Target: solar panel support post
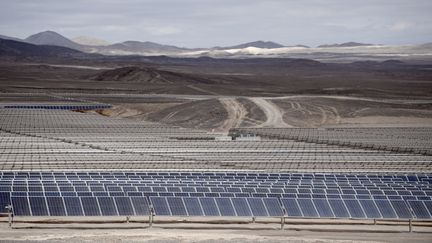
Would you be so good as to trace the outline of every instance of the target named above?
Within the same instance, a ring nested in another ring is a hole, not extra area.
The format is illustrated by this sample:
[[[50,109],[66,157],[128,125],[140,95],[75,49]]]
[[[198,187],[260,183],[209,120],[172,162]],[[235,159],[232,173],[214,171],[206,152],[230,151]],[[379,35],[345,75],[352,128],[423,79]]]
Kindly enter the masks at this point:
[[[377,225],[377,221],[374,217],[373,221],[374,225]]]
[[[153,206],[151,205],[149,205],[149,228],[152,228],[153,223],[153,219],[154,215],[155,215]]]
[[[8,222],[9,228],[12,228],[13,218],[13,214],[12,205],[8,205],[4,208],[7,210],[8,214]]]
[[[252,223],[255,223],[256,221],[256,217],[252,217]]]
[[[283,230],[284,229],[285,221],[286,210],[285,207],[282,206],[282,210],[283,214],[281,218],[281,230]]]
[[[409,231],[411,234],[412,230],[412,219],[409,219],[408,226],[409,224]]]
[[[285,216],[282,216],[281,219],[281,230],[284,230],[285,220]]]
[[[130,221],[130,216],[126,216],[126,223],[129,223]]]

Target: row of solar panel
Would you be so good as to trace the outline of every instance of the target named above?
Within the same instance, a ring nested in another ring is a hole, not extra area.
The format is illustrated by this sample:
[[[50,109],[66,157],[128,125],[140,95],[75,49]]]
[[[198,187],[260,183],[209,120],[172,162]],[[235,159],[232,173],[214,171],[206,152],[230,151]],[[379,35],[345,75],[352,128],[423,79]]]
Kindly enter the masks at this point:
[[[88,192],[200,192],[204,193],[213,192],[249,193],[254,193],[303,194],[349,194],[372,195],[403,195],[426,196],[432,196],[432,189],[419,189],[419,187],[401,188],[376,188],[372,189],[363,187],[355,188],[350,187],[320,188],[308,189],[310,188],[268,188],[267,186],[249,187],[214,187],[216,186],[208,187],[192,185],[188,186],[171,186],[167,187],[159,186],[116,186],[99,184],[91,186],[80,185],[76,186],[66,185],[46,184],[44,185],[36,185],[30,186],[22,185],[8,186],[0,185],[0,191],[5,192]]]
[[[26,181],[33,182],[41,181],[52,182],[85,182],[93,181],[100,182],[125,183],[127,182],[132,183],[132,182],[139,183],[151,183],[154,181],[157,183],[163,183],[167,181],[170,183],[203,183],[226,184],[268,184],[283,185],[288,183],[295,185],[311,185],[344,184],[348,185],[351,184],[392,184],[430,184],[432,180],[413,181],[391,180],[380,180],[376,181],[368,180],[348,180],[344,181],[326,180],[292,180],[288,179],[272,180],[261,180],[234,179],[194,178],[128,178],[124,179],[116,178],[81,178],[75,179],[69,178],[65,179],[53,178],[6,178],[4,177],[0,180],[17,183]]]
[[[178,172],[164,171],[120,172],[116,171],[100,172],[33,172],[19,171],[15,172],[1,171],[0,176],[4,175],[13,176],[92,176],[112,176],[119,177],[142,176],[159,176],[182,177],[190,176],[207,177],[211,176],[221,178],[234,177],[245,178],[249,178],[253,179],[258,177],[261,178],[286,178],[309,179],[371,179],[401,179],[405,181],[417,181],[420,179],[428,179],[432,178],[432,175],[428,174],[395,175],[377,174],[366,174],[344,173],[299,173],[274,173],[238,172],[234,171],[230,172]]]
[[[106,196],[116,197],[121,196],[143,196],[150,197],[154,196],[169,197],[239,197],[249,198],[249,197],[272,198],[317,198],[340,199],[361,199],[406,200],[432,200],[432,197],[428,196],[412,196],[390,195],[372,195],[350,194],[297,194],[257,193],[205,193],[169,192],[0,192],[0,195],[15,196],[45,196],[49,197],[56,196],[62,196],[66,197],[77,196],[82,197],[86,196],[90,197],[95,196],[97,197]]]
[[[6,105],[2,108],[11,109],[39,109],[60,110],[86,110],[101,109],[110,108],[113,106],[109,105]]]
[[[164,187],[164,188],[171,187],[211,187],[234,188],[254,188],[291,189],[330,189],[334,188],[349,189],[355,189],[359,190],[363,189],[374,190],[374,189],[383,190],[387,188],[394,189],[415,188],[429,186],[430,183],[369,183],[362,184],[356,183],[329,183],[301,184],[288,182],[282,183],[246,183],[216,182],[190,182],[178,181],[180,182],[167,181],[163,182],[157,181],[150,182],[146,181],[98,181],[96,180],[84,181],[9,181],[0,181],[0,187],[22,186],[23,187],[51,186],[56,187],[58,186],[63,187],[85,187],[89,186],[120,187],[141,187],[139,188],[147,187],[151,188]]]
[[[232,179],[237,180],[241,179],[248,180],[327,180],[325,181],[332,180],[384,180],[411,181],[432,180],[432,175],[412,175],[408,176],[400,175],[391,176],[379,175],[331,174],[320,175],[310,174],[258,174],[236,173],[199,173],[201,172],[191,173],[147,172],[128,173],[108,172],[88,172],[57,172],[57,174],[46,172],[30,172],[0,172],[0,178],[40,178],[44,177],[49,178],[86,178],[90,179],[94,177],[114,179],[147,179],[158,179],[156,178],[165,179],[169,178],[196,179],[202,178],[213,179],[221,179],[225,180]]]
[[[150,202],[144,197],[11,197],[13,211],[16,216],[115,216],[150,215],[150,203],[153,207],[156,215],[165,216],[253,216],[257,217],[276,216],[302,217],[313,218],[365,218],[406,219],[411,218],[430,219],[432,214],[432,201],[375,200],[331,199],[306,199],[248,198],[211,198],[181,197],[150,197]]]

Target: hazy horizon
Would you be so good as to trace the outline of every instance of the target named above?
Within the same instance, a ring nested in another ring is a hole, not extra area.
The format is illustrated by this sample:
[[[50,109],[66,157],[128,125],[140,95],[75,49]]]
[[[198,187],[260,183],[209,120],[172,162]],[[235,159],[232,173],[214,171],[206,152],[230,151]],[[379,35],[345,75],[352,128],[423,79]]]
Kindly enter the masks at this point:
[[[212,1],[186,0],[181,2],[172,0],[147,0],[143,1],[133,0],[116,1],[112,0],[104,0],[63,2],[52,0],[31,1],[24,0],[2,3],[3,7],[0,11],[0,34],[14,37],[23,38],[42,31],[51,30],[67,37],[88,36],[102,39],[114,43],[130,40],[154,42],[185,47],[200,47],[229,46],[259,40],[276,42],[287,46],[300,44],[311,46],[348,42],[352,41],[356,42],[378,44],[416,44],[432,42],[432,19],[429,14],[432,10],[432,2],[424,0],[408,1],[399,0],[393,1],[384,0],[346,1],[320,1],[316,0],[296,1],[271,0],[267,1],[251,0],[230,1],[224,0],[216,2]]]

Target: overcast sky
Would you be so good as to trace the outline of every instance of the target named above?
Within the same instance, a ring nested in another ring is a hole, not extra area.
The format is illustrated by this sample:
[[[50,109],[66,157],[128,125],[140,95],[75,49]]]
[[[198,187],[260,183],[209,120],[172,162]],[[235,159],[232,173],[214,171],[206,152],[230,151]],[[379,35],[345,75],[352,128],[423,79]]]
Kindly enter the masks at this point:
[[[328,43],[338,43],[350,41],[381,44],[425,43],[432,42],[432,0],[0,0],[0,34],[23,38],[35,33],[46,30],[52,30],[70,38],[83,35],[97,37],[114,43],[129,40],[151,41],[188,47],[197,47],[224,46],[259,40],[270,40],[287,45],[304,44],[313,46]]]

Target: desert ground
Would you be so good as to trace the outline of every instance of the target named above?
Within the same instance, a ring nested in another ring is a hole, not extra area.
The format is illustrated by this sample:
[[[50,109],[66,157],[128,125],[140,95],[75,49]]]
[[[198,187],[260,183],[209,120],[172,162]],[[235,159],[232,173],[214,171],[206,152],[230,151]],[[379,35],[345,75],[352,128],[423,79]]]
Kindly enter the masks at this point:
[[[8,228],[7,220],[3,217],[0,227],[1,242],[139,242],[299,242],[407,242],[430,242],[432,235],[431,223],[419,222],[413,224],[413,232],[409,232],[407,222],[389,222],[379,221],[374,226],[373,221],[353,220],[323,220],[287,219],[283,230],[281,230],[280,219],[257,219],[255,223],[248,219],[236,218],[223,220],[216,218],[212,220],[206,219],[204,225],[201,218],[183,218],[163,217],[155,220],[155,223],[150,229],[147,218],[132,218],[128,224],[123,218],[97,217],[93,219],[85,218],[72,219],[68,218],[22,218],[13,224],[13,229]]]
[[[192,59],[159,58],[143,64],[133,61],[98,60],[90,64],[88,60],[61,64],[40,63],[34,60],[27,62],[0,62],[0,93],[8,93],[8,97],[2,97],[2,102],[49,102],[74,101],[97,102],[111,104],[114,108],[100,111],[102,115],[160,122],[185,127],[220,132],[225,132],[234,127],[315,127],[338,126],[407,126],[416,125],[427,126],[432,124],[432,70],[430,65],[394,61],[376,62],[358,62],[346,64],[322,63],[310,60],[284,59],[256,59],[238,60],[204,59],[199,61]],[[27,93],[35,93],[39,95],[26,95]]]

